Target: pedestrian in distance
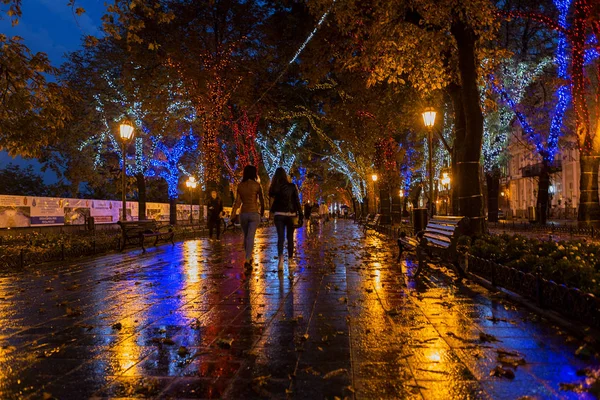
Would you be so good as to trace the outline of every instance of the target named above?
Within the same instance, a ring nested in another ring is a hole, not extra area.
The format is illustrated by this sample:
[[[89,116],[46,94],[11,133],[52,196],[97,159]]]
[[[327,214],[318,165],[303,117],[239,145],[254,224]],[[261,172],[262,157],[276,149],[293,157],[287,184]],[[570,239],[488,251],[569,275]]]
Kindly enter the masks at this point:
[[[306,219],[307,224],[307,228],[310,225],[311,221],[310,221],[312,210],[312,206],[310,203],[310,201],[307,201],[304,205],[304,213],[303,213]]]
[[[329,213],[327,205],[323,202],[322,202],[319,207],[320,220],[322,224],[328,221],[328,213]]]
[[[217,192],[214,189],[211,193],[211,197],[207,204],[207,211],[209,234],[209,239],[212,239],[213,235],[213,232],[216,228],[216,236],[217,240],[220,240],[220,235],[221,221],[223,214],[223,203]]]
[[[284,169],[279,166],[273,176],[269,190],[269,196],[271,200],[270,215],[274,215],[274,223],[276,227],[278,239],[277,245],[278,257],[278,271],[282,272],[284,267],[284,256],[283,251],[286,234],[287,236],[288,268],[293,257],[294,249],[294,230],[298,227],[302,226],[304,217],[302,207],[300,203],[297,187],[289,179]]]
[[[255,236],[256,231],[264,214],[264,202],[263,193],[261,185],[257,182],[258,178],[257,169],[255,166],[249,165],[244,168],[242,182],[238,185],[236,193],[236,198],[232,208],[231,220],[234,224],[237,219],[237,209],[241,207],[239,217],[244,237],[245,261],[244,265],[247,269],[252,267]]]

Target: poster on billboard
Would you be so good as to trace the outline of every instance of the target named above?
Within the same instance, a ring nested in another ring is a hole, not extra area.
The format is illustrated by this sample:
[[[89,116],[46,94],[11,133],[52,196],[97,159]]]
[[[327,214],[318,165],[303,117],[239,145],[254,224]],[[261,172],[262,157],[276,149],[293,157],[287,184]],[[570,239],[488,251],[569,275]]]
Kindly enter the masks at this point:
[[[91,205],[90,216],[94,217],[95,224],[100,224],[115,223],[119,220],[118,207],[116,210],[113,206],[113,201],[107,200],[92,200]]]
[[[79,199],[65,199],[64,204],[64,221],[65,225],[84,225],[91,214],[90,211],[90,207],[93,200]]]
[[[65,223],[64,210],[63,210],[66,199],[41,197],[33,197],[31,200],[31,207],[30,226],[39,226],[62,225]]]
[[[0,229],[7,229],[27,227],[71,225],[84,225],[89,217],[94,217],[95,224],[114,224],[120,220],[122,202],[113,200],[80,199],[36,197],[9,195],[0,195]],[[147,203],[147,218],[165,222],[169,222],[169,203]],[[139,209],[138,203],[134,201],[127,201],[127,221],[134,221],[138,219]]]

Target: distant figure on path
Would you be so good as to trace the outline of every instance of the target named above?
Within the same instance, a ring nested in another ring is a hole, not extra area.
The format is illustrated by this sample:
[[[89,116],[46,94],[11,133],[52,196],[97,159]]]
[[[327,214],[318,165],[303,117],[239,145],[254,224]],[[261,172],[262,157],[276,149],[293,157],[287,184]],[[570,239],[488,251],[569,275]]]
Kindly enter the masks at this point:
[[[288,263],[292,260],[294,249],[294,232],[296,225],[301,226],[303,223],[303,213],[299,198],[297,187],[289,179],[284,169],[279,166],[273,176],[269,190],[269,196],[272,202],[270,210],[270,214],[274,215],[274,222],[277,230],[278,240],[277,244],[278,256],[278,271],[283,271],[284,261],[283,249],[286,233],[287,235]]]
[[[213,231],[216,227],[216,237],[218,241],[220,238],[220,232],[221,222],[223,211],[223,203],[216,191],[213,190],[211,193],[211,197],[208,202],[207,206],[208,214],[208,219],[209,237],[211,240],[213,235]]]
[[[237,210],[241,204],[240,219],[240,223],[243,231],[244,237],[245,261],[244,265],[247,269],[252,267],[252,255],[254,247],[255,235],[257,229],[260,223],[261,217],[264,216],[264,199],[261,185],[257,182],[258,176],[256,166],[249,165],[244,168],[242,181],[238,186],[235,201],[232,208],[231,221],[235,221],[237,216]],[[257,204],[260,203],[260,210]]]
[[[319,211],[321,222],[322,223],[324,223],[329,220],[328,219],[329,211],[327,205],[323,202],[322,202],[319,207]]]
[[[310,201],[309,201],[304,204],[304,215],[307,221],[307,227],[309,223],[310,225],[310,221],[312,210],[312,206],[310,203]]]

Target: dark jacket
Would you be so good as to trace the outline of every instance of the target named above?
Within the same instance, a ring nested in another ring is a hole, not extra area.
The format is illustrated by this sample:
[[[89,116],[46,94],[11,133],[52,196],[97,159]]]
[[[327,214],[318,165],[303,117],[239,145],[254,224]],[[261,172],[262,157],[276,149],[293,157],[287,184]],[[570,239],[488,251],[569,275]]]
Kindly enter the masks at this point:
[[[270,209],[271,213],[281,212],[290,213],[297,213],[302,219],[303,215],[302,207],[299,200],[298,190],[293,183],[288,183],[275,188],[271,187],[269,191],[269,197],[274,199],[273,203]]]
[[[207,204],[208,212],[208,219],[213,220],[218,220],[223,210],[223,204],[222,200],[218,197],[214,200],[211,196]]]

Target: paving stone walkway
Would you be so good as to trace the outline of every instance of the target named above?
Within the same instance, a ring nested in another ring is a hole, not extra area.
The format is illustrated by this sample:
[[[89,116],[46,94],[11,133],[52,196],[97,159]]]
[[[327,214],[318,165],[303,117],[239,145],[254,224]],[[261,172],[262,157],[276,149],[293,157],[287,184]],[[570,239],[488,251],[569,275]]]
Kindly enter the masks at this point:
[[[337,221],[320,228],[297,230],[297,265],[292,274],[276,272],[274,227],[258,231],[255,265],[251,273],[244,273],[239,234],[227,234],[221,243],[200,239],[154,248],[144,254],[137,250],[69,263],[38,266],[24,272],[0,276],[0,398],[84,399],[89,398],[216,398],[239,399],[265,398],[330,399],[338,398],[377,399],[499,399],[594,398],[591,394],[560,390],[560,383],[577,384],[586,378],[577,375],[578,370],[599,365],[595,359],[584,361],[573,356],[580,343],[539,318],[469,282],[457,287],[443,269],[427,271],[418,283],[407,277],[415,266],[410,258],[397,264],[391,243],[376,234],[365,235],[351,221]],[[500,364],[514,379],[489,375]]]

